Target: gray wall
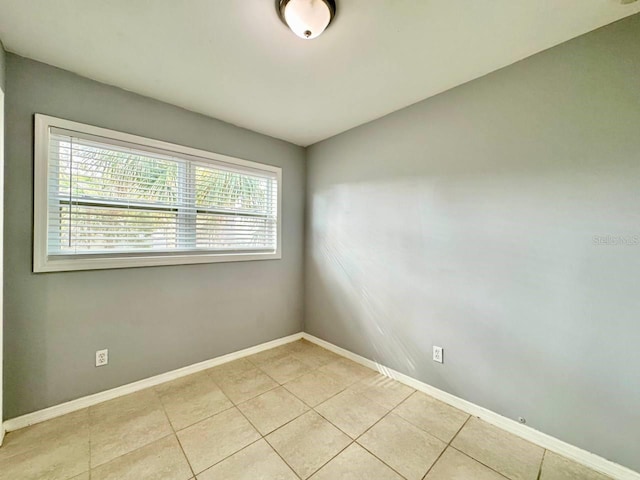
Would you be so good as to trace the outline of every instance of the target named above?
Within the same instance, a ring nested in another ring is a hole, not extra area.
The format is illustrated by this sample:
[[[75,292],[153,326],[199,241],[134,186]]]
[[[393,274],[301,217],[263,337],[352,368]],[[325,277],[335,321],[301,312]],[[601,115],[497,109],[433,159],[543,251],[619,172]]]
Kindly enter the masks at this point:
[[[511,418],[525,416],[530,426],[640,471],[640,320],[640,243],[640,15],[636,15],[472,82],[311,147],[308,153],[306,300],[305,331]],[[593,237],[599,235],[623,236],[634,245],[597,245]],[[432,344],[445,348],[444,366],[430,360]]]
[[[302,148],[62,71],[9,53],[7,57],[6,138],[5,308],[5,419],[294,333],[302,330],[303,300],[303,234],[305,153]],[[42,274],[32,274],[33,114],[37,112],[283,167],[283,256],[281,260]],[[110,359],[108,367],[94,368],[95,350],[109,347]]]

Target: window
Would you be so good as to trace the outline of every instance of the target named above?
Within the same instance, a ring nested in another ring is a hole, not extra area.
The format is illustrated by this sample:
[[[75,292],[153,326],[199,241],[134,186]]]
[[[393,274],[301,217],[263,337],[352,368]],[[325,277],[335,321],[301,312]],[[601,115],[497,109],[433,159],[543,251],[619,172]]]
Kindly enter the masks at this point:
[[[35,189],[34,272],[95,269],[280,258],[280,214],[281,168],[275,167],[41,115],[36,115],[35,138]]]

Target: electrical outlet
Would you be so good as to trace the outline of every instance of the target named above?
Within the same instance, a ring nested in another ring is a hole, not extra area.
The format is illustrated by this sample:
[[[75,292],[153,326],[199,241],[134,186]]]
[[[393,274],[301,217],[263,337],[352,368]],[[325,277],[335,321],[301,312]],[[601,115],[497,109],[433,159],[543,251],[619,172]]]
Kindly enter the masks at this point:
[[[108,364],[108,349],[106,349],[102,350],[96,351],[95,365],[96,367],[103,366]]]
[[[433,346],[433,361],[440,363],[443,363],[443,348],[438,346]]]

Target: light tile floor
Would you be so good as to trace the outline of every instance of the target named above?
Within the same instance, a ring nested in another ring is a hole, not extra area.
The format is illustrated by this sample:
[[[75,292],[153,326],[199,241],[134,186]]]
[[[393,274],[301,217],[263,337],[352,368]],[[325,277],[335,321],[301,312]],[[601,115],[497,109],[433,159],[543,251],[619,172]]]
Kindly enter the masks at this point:
[[[366,480],[570,480],[604,480],[608,478],[510,434],[362,366],[305,341],[299,341],[202,372],[8,434],[0,451],[0,480],[235,480],[357,479]]]

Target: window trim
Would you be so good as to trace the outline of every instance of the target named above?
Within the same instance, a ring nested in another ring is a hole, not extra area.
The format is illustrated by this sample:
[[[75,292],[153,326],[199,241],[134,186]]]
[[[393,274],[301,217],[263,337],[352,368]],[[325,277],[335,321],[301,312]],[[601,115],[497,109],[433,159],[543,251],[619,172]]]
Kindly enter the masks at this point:
[[[36,113],[34,129],[34,240],[33,273],[86,270],[176,265],[282,259],[282,168],[162,141]],[[58,128],[101,137],[114,141],[121,141],[180,155],[186,155],[214,163],[222,163],[276,173],[278,187],[277,206],[277,242],[275,251],[238,253],[193,252],[165,253],[121,253],[110,255],[79,254],[67,255],[47,255],[48,218],[48,204],[49,134],[51,128]]]

